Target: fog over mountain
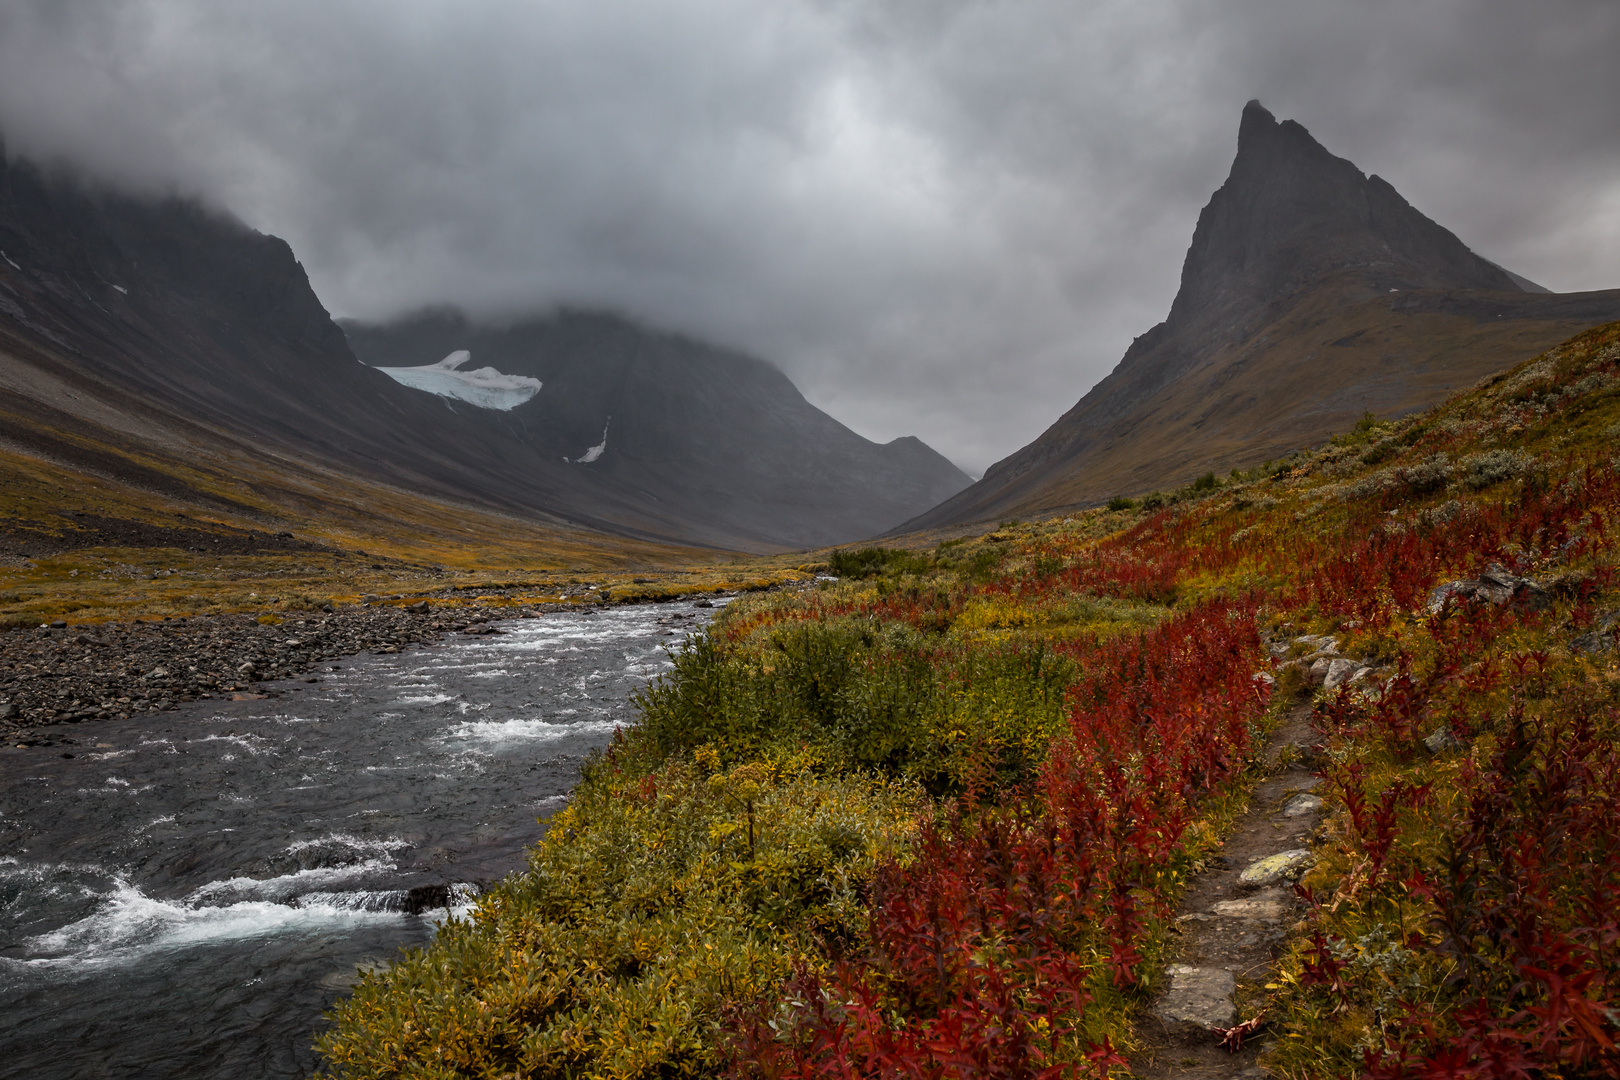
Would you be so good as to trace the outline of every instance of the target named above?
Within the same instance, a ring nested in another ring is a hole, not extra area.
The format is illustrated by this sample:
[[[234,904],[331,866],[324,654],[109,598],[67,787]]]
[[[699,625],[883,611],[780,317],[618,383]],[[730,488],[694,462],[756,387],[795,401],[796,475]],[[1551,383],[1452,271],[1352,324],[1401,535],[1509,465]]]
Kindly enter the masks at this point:
[[[1620,280],[1620,13],[1610,0],[1375,0],[1353,5],[1283,0],[975,3],[938,0],[602,2],[307,0],[228,6],[191,0],[10,0],[0,8],[0,128],[13,152],[62,161],[151,190],[198,194],[292,244],[323,303],[336,314],[381,322],[428,304],[455,304],[476,316],[505,317],[563,306],[610,310],[773,360],[815,404],[879,442],[912,432],[974,472],[1031,440],[1112,366],[1135,334],[1162,317],[1176,291],[1186,239],[1230,162],[1231,116],[1252,96],[1377,173],[1481,255],[1558,291],[1604,288]]]

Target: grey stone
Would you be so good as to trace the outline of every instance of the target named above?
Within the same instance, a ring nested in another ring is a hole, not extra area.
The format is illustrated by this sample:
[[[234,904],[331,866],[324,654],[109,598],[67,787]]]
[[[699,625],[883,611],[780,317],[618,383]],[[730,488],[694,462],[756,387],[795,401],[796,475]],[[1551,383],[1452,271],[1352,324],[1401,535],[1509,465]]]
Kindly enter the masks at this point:
[[[1310,865],[1314,858],[1307,849],[1292,849],[1253,861],[1240,875],[1239,879],[1242,884],[1253,887],[1270,886],[1297,875]]]
[[[1475,600],[1502,606],[1512,603],[1517,605],[1535,608],[1544,607],[1550,599],[1545,589],[1532,580],[1515,575],[1497,563],[1492,563],[1477,577],[1444,583],[1432,591],[1427,601],[1427,610],[1431,615],[1440,612],[1449,601]]]
[[[1302,793],[1292,796],[1283,806],[1281,812],[1283,816],[1289,818],[1309,816],[1320,812],[1324,801],[1318,796],[1307,793]]]
[[[1353,660],[1341,658],[1336,658],[1329,661],[1323,680],[1324,687],[1330,690],[1335,689],[1342,684],[1354,681],[1357,676],[1365,673],[1366,667]]]
[[[1446,752],[1462,748],[1464,744],[1455,736],[1448,725],[1444,725],[1423,740],[1424,747],[1433,755],[1439,755]]]
[[[1248,898],[1221,901],[1212,906],[1211,911],[1215,916],[1266,922],[1279,922],[1287,912],[1287,901],[1280,890],[1268,890]]]
[[[1235,1023],[1237,1013],[1232,999],[1236,986],[1235,979],[1231,972],[1218,968],[1206,968],[1177,964],[1167,968],[1172,981],[1170,989],[1154,1009],[1155,1013],[1166,1021],[1194,1024],[1207,1030],[1230,1027]]]

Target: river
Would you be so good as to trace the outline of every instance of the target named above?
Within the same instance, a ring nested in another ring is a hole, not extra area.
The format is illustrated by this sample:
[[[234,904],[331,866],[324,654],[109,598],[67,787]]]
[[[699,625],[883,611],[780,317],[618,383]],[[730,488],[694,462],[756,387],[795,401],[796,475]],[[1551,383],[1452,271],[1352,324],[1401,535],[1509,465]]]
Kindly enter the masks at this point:
[[[465,910],[477,887],[522,867],[524,849],[544,834],[543,819],[564,805],[582,760],[634,719],[631,694],[669,666],[665,647],[706,623],[709,610],[676,603],[547,614],[498,624],[498,636],[454,637],[392,655],[364,655],[324,664],[300,679],[261,685],[276,696],[260,700],[189,703],[176,712],[75,725],[74,757],[36,748],[0,751],[0,1075],[36,1078],[253,1078],[309,1076],[317,1069],[312,1034],[361,969],[429,941],[448,911]]]

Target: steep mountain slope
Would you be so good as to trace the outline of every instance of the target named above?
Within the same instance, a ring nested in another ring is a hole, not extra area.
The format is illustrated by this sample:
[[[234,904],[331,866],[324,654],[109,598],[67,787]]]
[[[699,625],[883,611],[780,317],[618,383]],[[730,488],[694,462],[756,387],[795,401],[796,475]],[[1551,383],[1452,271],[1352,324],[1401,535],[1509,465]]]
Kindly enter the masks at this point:
[[[0,350],[6,353],[5,412],[16,417],[52,416],[51,424],[7,422],[0,433],[20,449],[73,439],[84,428],[111,422],[132,452],[151,439],[184,457],[198,453],[194,439],[219,444],[222,462],[238,451],[287,462],[291,469],[326,473],[536,524],[606,532],[639,539],[752,550],[778,550],[868,537],[926,508],[967,483],[965,476],[941,485],[939,464],[873,445],[836,425],[774,431],[770,443],[733,447],[766,473],[774,455],[786,455],[799,469],[734,494],[722,479],[683,475],[684,485],[661,490],[657,468],[623,476],[612,467],[588,470],[566,462],[530,416],[497,412],[415,391],[358,362],[286,244],[188,201],[133,199],[8,159],[0,146]],[[758,402],[721,395],[717,410],[754,408]],[[78,387],[32,397],[26,386]],[[803,402],[780,375],[774,391]]]
[[[1182,482],[1207,470],[1245,466],[1321,440],[1369,410],[1384,417],[1409,413],[1595,324],[1620,318],[1620,291],[1554,295],[1474,254],[1456,237],[1411,206],[1385,181],[1333,156],[1293,120],[1280,123],[1256,101],[1243,110],[1232,172],[1200,215],[1169,317],[1133,342],[1118,366],[1034,442],[993,466],[977,484],[904,527],[912,529],[1047,512]]]
[[[915,437],[878,445],[864,439],[807,402],[781,371],[760,360],[676,335],[650,331],[608,314],[568,312],[497,326],[474,325],[458,312],[433,310],[386,325],[342,324],[356,355],[365,363],[386,367],[417,367],[434,363],[460,350],[471,352],[463,367],[488,366],[507,376],[540,380],[541,390],[508,412],[512,423],[522,425],[531,444],[577,470],[648,493],[661,502],[693,507],[742,533],[764,521],[793,521],[799,534],[822,544],[856,537],[837,520],[859,520],[869,536],[900,521],[898,507],[929,508],[968,485],[967,476]],[[818,517],[833,527],[817,532]]]

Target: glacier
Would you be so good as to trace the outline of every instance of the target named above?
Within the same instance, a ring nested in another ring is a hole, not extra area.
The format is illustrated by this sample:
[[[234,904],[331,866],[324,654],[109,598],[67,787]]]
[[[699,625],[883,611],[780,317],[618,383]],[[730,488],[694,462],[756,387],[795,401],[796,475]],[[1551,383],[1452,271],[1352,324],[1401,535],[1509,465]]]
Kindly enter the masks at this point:
[[[504,374],[492,367],[459,370],[471,357],[469,350],[456,350],[436,364],[412,367],[381,367],[375,368],[403,385],[444,397],[465,401],[482,408],[507,411],[532,399],[542,387],[542,381],[530,377]]]

